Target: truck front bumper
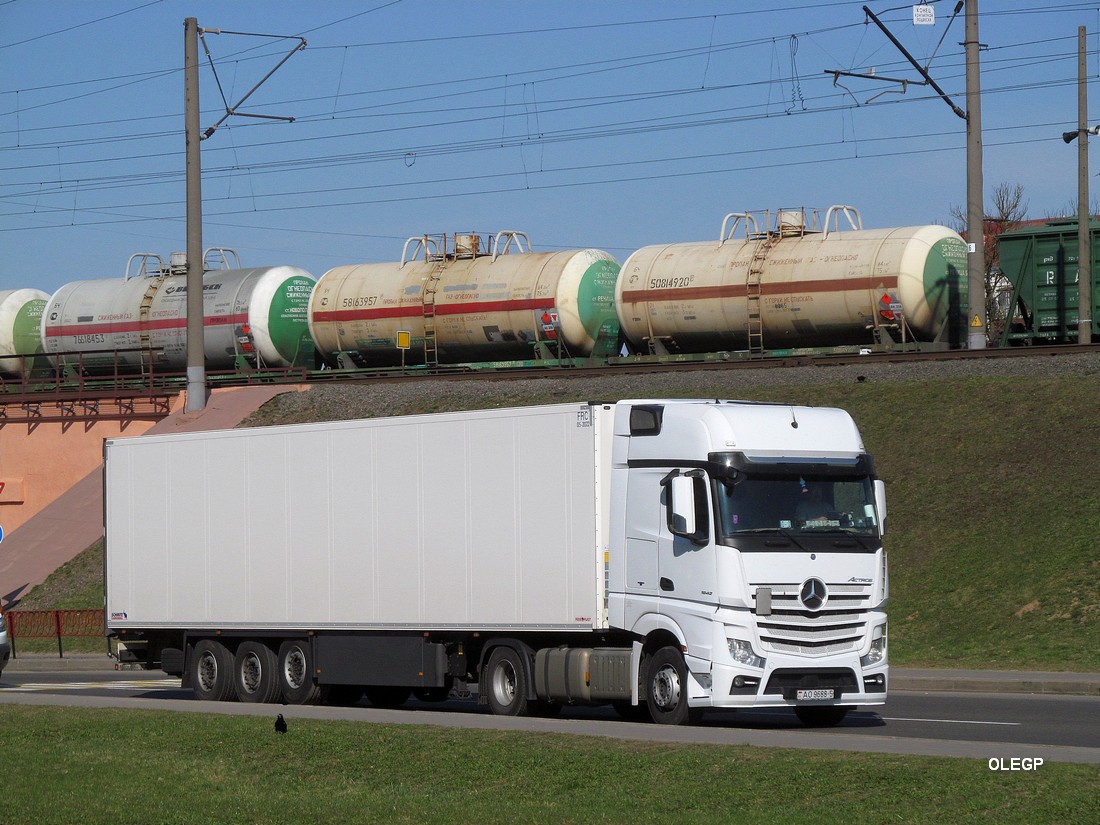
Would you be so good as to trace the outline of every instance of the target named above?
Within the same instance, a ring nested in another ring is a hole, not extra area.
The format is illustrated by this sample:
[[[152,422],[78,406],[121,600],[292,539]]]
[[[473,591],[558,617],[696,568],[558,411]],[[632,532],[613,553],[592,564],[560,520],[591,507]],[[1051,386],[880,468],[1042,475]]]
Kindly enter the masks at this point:
[[[777,657],[770,659],[762,670],[715,663],[711,671],[710,707],[721,708],[771,707],[793,707],[803,705],[878,705],[885,704],[889,679],[887,664],[883,663],[871,668],[862,668],[857,655],[809,664],[803,659]]]

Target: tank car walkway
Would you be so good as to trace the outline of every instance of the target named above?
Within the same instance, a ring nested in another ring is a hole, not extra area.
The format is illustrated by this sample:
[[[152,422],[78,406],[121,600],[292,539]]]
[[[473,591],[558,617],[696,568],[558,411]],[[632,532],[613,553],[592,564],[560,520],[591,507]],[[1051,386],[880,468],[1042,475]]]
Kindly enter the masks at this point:
[[[90,473],[0,543],[0,607],[5,608],[100,538],[103,533],[103,509],[102,468]],[[294,385],[266,386],[216,389],[204,410],[196,413],[183,413],[182,393],[176,410],[152,427],[147,433],[159,434],[233,428],[274,396],[301,389]]]

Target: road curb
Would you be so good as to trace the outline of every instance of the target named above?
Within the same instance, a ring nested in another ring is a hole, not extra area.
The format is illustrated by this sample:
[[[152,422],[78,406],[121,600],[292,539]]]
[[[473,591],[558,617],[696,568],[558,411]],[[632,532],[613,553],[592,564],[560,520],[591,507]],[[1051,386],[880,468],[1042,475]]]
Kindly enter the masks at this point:
[[[23,654],[15,658],[10,659],[5,667],[3,672],[76,672],[113,671],[119,669],[116,662],[105,654],[69,654],[62,657],[45,654]]]
[[[974,671],[891,668],[888,689],[906,691],[926,691],[1052,694],[1100,696],[1100,674],[1059,672],[993,671]]]

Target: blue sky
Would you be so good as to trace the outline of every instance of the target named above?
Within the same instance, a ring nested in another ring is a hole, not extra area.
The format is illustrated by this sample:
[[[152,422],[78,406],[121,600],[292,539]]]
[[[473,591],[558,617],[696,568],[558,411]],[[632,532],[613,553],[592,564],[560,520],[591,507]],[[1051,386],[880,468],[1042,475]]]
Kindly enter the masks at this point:
[[[232,105],[292,49],[298,36],[308,41],[246,102],[245,113],[293,117],[294,122],[230,116],[202,146],[205,246],[233,247],[245,266],[295,264],[319,276],[335,265],[399,259],[405,238],[426,233],[524,231],[536,250],[598,247],[622,260],[641,245],[717,238],[725,213],[801,206],[856,205],[867,228],[951,222],[951,208],[966,203],[965,124],[929,88],[842,77],[835,86],[833,69],[920,80],[917,74],[861,9],[865,2],[960,106],[966,107],[962,13],[948,29],[955,0],[933,3],[936,25],[914,25],[912,5],[870,1],[753,0],[676,2],[364,0],[355,1],[0,0],[0,289],[35,287],[51,292],[72,279],[121,277],[131,254],[184,249],[183,20],[195,16],[201,27],[245,34],[206,34],[214,71],[200,43],[202,127],[214,125]],[[1099,4],[1042,0],[985,0],[980,5],[986,196],[999,183],[1022,184],[1032,218],[1063,214],[1077,199],[1077,151],[1060,134],[1077,126],[1077,29],[1088,27],[1091,112],[1100,115],[1097,63]]]

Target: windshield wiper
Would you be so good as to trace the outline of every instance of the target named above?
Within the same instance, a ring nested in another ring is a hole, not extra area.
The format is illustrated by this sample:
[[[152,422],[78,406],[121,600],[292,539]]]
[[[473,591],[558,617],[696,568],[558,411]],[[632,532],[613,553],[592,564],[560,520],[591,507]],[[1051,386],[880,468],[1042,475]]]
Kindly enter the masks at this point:
[[[859,528],[841,528],[841,531],[847,536],[859,543],[859,545],[865,549],[877,549],[877,536],[873,535],[869,535],[865,532],[860,532]]]

